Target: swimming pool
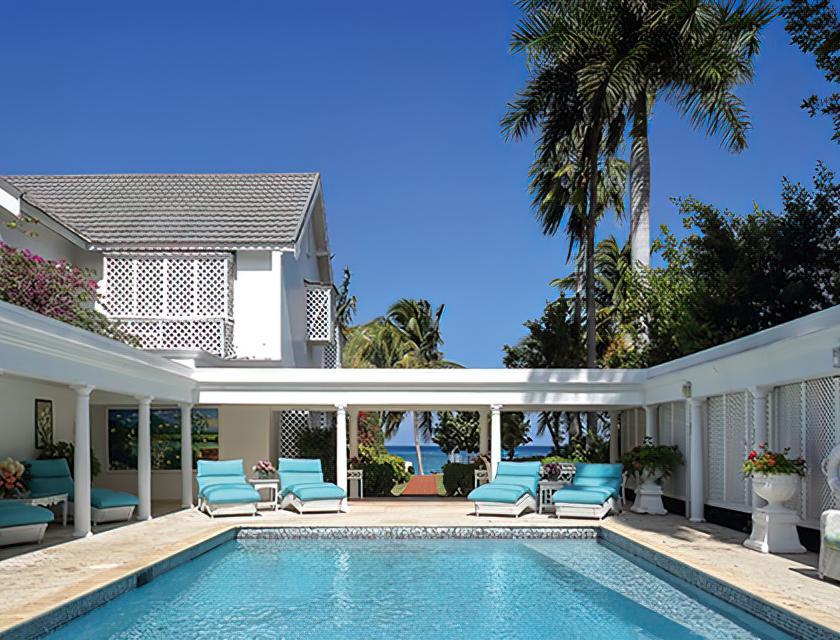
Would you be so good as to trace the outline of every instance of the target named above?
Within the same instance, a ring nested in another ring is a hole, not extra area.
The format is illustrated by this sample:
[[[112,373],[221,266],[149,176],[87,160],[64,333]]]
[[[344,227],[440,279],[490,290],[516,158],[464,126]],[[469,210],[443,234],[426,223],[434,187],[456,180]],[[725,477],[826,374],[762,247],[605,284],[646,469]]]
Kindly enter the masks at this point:
[[[790,638],[779,630],[650,566],[630,560],[610,546],[595,540],[517,539],[287,539],[233,539],[78,618],[43,637],[53,639],[155,639],[160,638],[349,640],[450,638],[508,640],[547,638],[627,639],[656,638]]]

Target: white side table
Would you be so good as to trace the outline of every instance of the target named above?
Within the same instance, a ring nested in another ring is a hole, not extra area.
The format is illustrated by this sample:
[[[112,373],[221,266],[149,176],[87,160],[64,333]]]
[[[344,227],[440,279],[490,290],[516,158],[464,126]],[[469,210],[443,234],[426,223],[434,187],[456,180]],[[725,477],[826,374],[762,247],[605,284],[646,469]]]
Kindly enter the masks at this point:
[[[259,492],[264,489],[269,490],[269,500],[265,502],[261,502],[259,506],[268,505],[270,508],[272,505],[275,511],[279,508],[279,488],[280,482],[278,478],[249,478],[248,482]]]
[[[348,485],[350,481],[354,481],[358,482],[359,494],[359,499],[364,499],[363,486],[363,469],[347,469],[347,475]]]
[[[481,485],[489,482],[489,473],[487,469],[474,469],[474,489]]]
[[[554,508],[552,501],[553,494],[558,490],[564,487],[566,483],[561,480],[541,480],[538,484],[538,492],[539,496],[538,509],[538,513],[543,513],[545,509],[550,508],[553,512]]]
[[[16,498],[8,499],[8,501],[37,506],[51,507],[60,504],[62,505],[62,525],[67,527],[68,507],[68,493],[43,496]]]

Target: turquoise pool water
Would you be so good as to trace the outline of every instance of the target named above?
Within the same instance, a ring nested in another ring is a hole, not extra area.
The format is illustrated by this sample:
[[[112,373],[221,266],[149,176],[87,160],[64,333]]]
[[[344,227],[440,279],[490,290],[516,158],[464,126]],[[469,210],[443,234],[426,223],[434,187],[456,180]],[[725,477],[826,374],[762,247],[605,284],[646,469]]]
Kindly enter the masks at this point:
[[[786,638],[790,637],[737,609],[655,571],[650,572],[595,540],[526,540],[496,539],[442,540],[239,540],[231,541],[119,597],[45,636],[52,639],[190,639],[412,640],[416,639],[515,640],[553,638],[594,640],[708,638],[722,639]]]

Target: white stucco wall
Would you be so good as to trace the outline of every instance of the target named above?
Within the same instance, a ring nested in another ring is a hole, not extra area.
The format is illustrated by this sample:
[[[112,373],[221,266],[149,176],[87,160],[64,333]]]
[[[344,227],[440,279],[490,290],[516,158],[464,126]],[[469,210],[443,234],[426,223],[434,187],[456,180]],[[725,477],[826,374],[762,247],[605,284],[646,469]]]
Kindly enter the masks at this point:
[[[320,280],[315,244],[311,224],[306,227],[301,237],[299,249],[296,256],[293,252],[283,252],[282,283],[282,297],[284,326],[283,331],[284,366],[309,368],[321,366],[321,348],[309,344],[307,340],[306,317],[306,301],[305,280],[316,282]],[[290,360],[288,354],[292,354]]]
[[[34,402],[36,398],[52,400],[54,421],[54,441],[72,441],[75,406],[75,393],[67,387],[17,378],[6,375],[0,375],[0,459],[11,457],[17,459],[29,459],[37,456],[35,445]]]
[[[237,357],[241,358],[265,360],[282,360],[281,335],[283,324],[281,317],[281,254],[276,251],[239,251],[236,255],[236,274],[234,284],[234,341]]]

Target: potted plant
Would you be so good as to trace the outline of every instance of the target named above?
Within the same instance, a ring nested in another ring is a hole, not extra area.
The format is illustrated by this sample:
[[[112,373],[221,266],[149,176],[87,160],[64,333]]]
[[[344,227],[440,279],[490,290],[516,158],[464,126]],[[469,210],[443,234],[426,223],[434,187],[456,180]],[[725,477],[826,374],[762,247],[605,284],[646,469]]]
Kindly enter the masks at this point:
[[[552,481],[559,481],[563,471],[563,466],[558,462],[549,462],[542,465],[540,471],[542,479]]]
[[[256,464],[252,466],[252,471],[256,473],[258,479],[263,479],[275,478],[277,471],[270,461],[266,460],[259,460]]]
[[[661,515],[668,514],[662,501],[662,483],[671,476],[678,467],[684,464],[684,457],[676,446],[660,445],[655,445],[651,437],[645,437],[643,444],[627,452],[622,456],[621,461],[626,472],[634,474],[638,479],[635,499],[631,510],[637,513],[645,513]]]
[[[0,461],[0,498],[7,499],[21,497],[25,490],[23,479],[25,468],[22,463],[12,458],[7,458],[4,460]]]
[[[753,525],[751,536],[743,544],[749,548],[767,553],[801,553],[805,551],[799,541],[796,525],[798,518],[797,514],[782,504],[793,497],[807,471],[806,461],[801,457],[789,458],[789,447],[780,452],[769,450],[767,443],[762,443],[758,448],[750,451],[743,464],[743,472],[746,477],[752,479],[753,492],[768,503],[764,506],[758,507],[754,510],[752,519]]]

